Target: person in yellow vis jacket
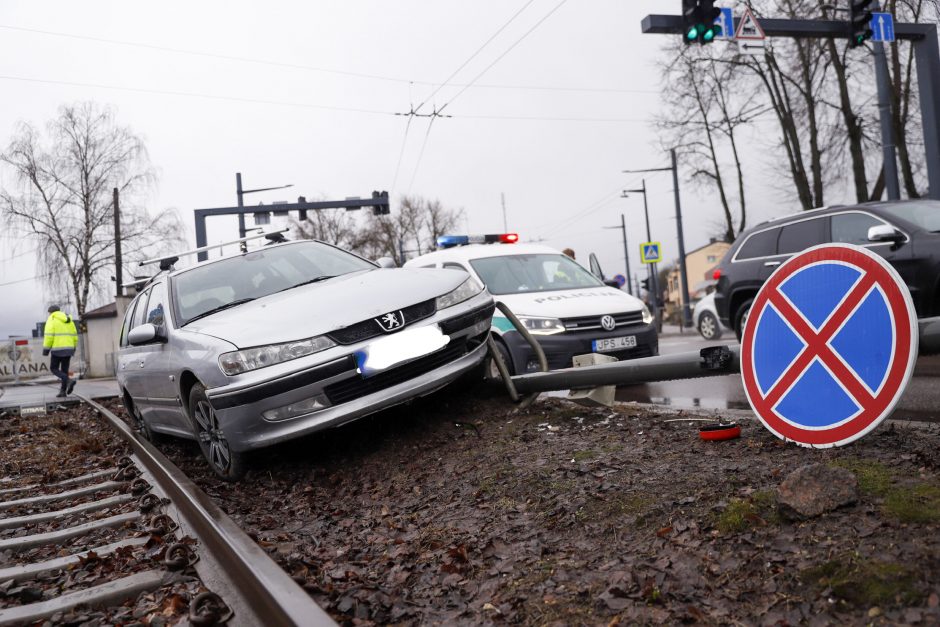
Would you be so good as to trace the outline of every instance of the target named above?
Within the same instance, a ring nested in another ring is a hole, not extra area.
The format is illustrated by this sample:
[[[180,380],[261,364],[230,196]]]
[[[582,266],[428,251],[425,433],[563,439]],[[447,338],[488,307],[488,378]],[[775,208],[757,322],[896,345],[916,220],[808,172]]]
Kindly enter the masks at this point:
[[[44,329],[43,356],[51,353],[50,370],[53,375],[60,379],[61,383],[60,391],[55,398],[64,398],[73,391],[76,381],[69,378],[69,367],[71,358],[75,353],[78,340],[77,330],[74,321],[56,305],[51,305],[48,309],[49,314]]]

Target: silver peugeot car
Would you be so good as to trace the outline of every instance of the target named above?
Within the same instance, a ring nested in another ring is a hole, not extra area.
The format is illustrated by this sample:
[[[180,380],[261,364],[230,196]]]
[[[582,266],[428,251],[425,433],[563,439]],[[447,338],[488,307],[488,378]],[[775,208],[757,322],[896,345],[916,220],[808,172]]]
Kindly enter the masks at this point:
[[[464,272],[385,268],[339,248],[318,241],[299,241],[274,245],[176,270],[169,268],[149,281],[127,309],[115,362],[116,375],[126,407],[144,437],[165,434],[195,439],[216,475],[234,481],[246,471],[246,452],[341,424],[435,391],[483,362],[494,305],[489,293]]]

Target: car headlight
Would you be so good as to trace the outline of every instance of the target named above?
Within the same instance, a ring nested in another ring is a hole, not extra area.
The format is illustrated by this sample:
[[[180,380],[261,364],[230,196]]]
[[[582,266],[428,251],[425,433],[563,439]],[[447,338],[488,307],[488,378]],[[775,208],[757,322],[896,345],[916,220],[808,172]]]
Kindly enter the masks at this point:
[[[564,325],[560,319],[528,316],[517,316],[519,320],[528,332],[535,335],[548,335],[560,333],[565,331]]]
[[[446,294],[436,298],[436,306],[437,310],[448,308],[469,299],[483,291],[483,287],[474,279],[470,277],[455,289]]]
[[[219,356],[219,365],[224,374],[231,376],[295,359],[319,352],[337,345],[333,341],[323,335],[313,338],[292,342],[257,347],[226,353]]]
[[[642,308],[642,320],[644,324],[650,324],[653,320],[653,316],[647,306],[644,304]]]

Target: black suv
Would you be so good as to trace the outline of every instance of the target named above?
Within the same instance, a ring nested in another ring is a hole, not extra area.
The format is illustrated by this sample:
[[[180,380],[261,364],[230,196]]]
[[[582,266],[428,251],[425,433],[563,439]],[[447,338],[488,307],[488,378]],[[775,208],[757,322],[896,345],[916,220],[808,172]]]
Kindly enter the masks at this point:
[[[863,246],[885,258],[899,273],[909,288],[919,318],[940,315],[940,200],[908,200],[829,207],[807,211],[763,223],[742,233],[727,252],[715,273],[717,280],[715,304],[722,323],[735,331],[739,339],[753,299],[764,282],[780,264],[794,254],[816,245],[826,243],[848,243]]]

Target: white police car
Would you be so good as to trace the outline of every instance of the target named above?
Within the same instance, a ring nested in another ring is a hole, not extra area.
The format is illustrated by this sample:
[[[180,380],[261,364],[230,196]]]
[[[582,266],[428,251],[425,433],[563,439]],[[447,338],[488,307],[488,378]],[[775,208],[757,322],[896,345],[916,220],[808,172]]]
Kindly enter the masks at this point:
[[[405,267],[447,268],[465,271],[483,283],[494,297],[507,305],[539,342],[551,369],[571,367],[573,356],[595,352],[611,355],[621,360],[658,355],[658,338],[651,313],[640,300],[618,289],[605,285],[601,280],[570,258],[550,247],[534,244],[517,244],[517,234],[479,236],[443,236],[438,239],[438,250],[405,262]],[[491,331],[513,374],[538,371],[538,363],[533,351],[512,324],[497,310],[493,318]],[[489,376],[495,375],[491,365]]]

